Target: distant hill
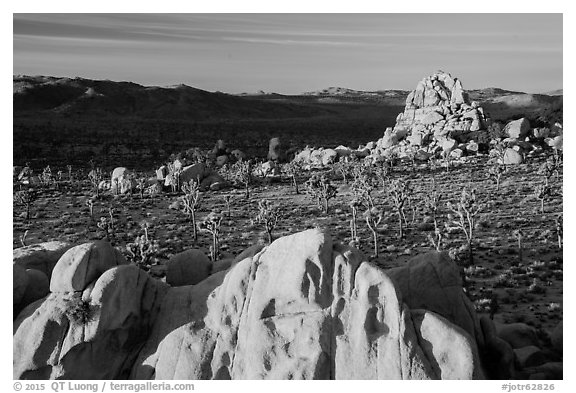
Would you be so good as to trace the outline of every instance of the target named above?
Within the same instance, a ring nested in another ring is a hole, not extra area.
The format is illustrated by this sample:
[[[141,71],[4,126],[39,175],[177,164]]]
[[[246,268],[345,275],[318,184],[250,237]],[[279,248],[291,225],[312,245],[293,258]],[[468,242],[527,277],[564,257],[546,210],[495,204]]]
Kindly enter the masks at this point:
[[[541,93],[543,94],[551,96],[562,96],[563,94],[563,89],[558,89],[549,92]]]
[[[168,87],[149,87],[129,82],[116,82],[105,80],[94,80],[79,78],[62,78],[39,76],[13,76],[13,98],[15,114],[35,112],[57,115],[91,117],[112,116],[133,117],[147,119],[182,119],[193,120],[255,118],[287,118],[317,116],[322,110],[292,103],[265,102],[261,100],[252,100],[248,97],[239,97],[223,93],[213,93],[183,85]]]

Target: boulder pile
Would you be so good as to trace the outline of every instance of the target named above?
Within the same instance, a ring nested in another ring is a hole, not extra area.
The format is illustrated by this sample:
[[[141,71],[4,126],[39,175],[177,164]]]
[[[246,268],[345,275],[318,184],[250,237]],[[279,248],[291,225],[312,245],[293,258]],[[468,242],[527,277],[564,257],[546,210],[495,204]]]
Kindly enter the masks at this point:
[[[446,254],[433,252],[418,256],[401,268],[385,270],[367,261],[357,249],[336,243],[325,231],[314,229],[278,239],[266,247],[254,246],[222,265],[213,266],[197,251],[187,251],[170,262],[170,277],[166,282],[154,278],[126,261],[109,243],[101,241],[79,245],[58,247],[59,260],[52,266],[55,256],[40,250],[34,266],[48,266],[53,274],[22,273],[25,263],[14,261],[14,284],[25,281],[24,293],[38,286],[44,291],[42,297],[25,302],[23,310],[15,313],[13,347],[13,375],[15,379],[435,379],[511,378],[515,375],[518,358],[534,356],[526,350],[516,351],[501,338],[490,320],[479,320],[471,303],[463,293],[457,266]],[[540,378],[558,375],[558,363],[534,370]],[[41,254],[51,259],[45,263],[39,262]],[[538,363],[535,359],[523,363],[528,367]],[[554,342],[561,347],[561,330]]]
[[[511,165],[522,163],[525,157],[539,154],[547,147],[562,151],[562,125],[558,124],[548,128],[532,128],[528,119],[524,118],[507,122],[502,131],[502,138],[497,140],[488,132],[488,128],[492,123],[487,112],[476,102],[470,100],[460,80],[443,71],[439,71],[419,81],[416,87],[407,97],[404,111],[398,115],[394,127],[387,127],[382,138],[354,148],[341,146],[331,149],[321,147],[314,149],[307,147],[296,155],[295,161],[308,168],[315,168],[329,166],[335,161],[345,159],[353,156],[375,163],[391,159],[407,159],[415,161],[425,161],[432,157],[443,157],[448,156],[453,160],[466,161],[468,156],[483,154],[499,155],[493,149],[493,144],[500,143],[512,150],[501,163]]]

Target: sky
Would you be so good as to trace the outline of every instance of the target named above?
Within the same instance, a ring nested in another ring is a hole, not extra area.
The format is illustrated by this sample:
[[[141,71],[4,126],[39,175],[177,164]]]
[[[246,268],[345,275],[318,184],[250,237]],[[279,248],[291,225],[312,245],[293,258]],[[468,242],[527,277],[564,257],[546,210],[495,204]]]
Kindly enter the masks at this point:
[[[443,70],[460,79],[466,89],[493,87],[536,93],[563,88],[563,16],[558,14],[372,14],[13,14],[13,73],[131,81],[146,85],[168,86],[182,83],[205,90],[233,93],[262,91],[293,94],[335,86],[363,90],[396,89],[413,90],[418,81],[438,70]]]

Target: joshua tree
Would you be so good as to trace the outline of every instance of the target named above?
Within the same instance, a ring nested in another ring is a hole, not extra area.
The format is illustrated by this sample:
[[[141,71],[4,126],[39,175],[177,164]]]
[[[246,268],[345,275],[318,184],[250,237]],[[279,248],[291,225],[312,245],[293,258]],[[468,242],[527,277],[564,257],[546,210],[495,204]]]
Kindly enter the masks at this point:
[[[398,216],[399,228],[399,237],[401,240],[404,236],[403,224],[404,210],[404,206],[406,201],[409,197],[412,192],[409,182],[401,179],[397,179],[391,182],[391,186],[389,191],[392,198],[392,201]]]
[[[14,193],[14,200],[17,204],[22,206],[25,208],[26,214],[25,218],[28,222],[30,219],[30,213],[31,207],[35,199],[35,193],[33,189],[24,189],[26,190],[21,190]]]
[[[67,165],[68,177],[70,183],[72,183],[73,180],[72,165]]]
[[[256,218],[256,221],[264,224],[268,239],[268,243],[272,243],[273,238],[272,233],[278,221],[281,217],[281,211],[279,207],[273,205],[268,199],[264,199],[258,202],[258,206],[259,212]]]
[[[182,189],[184,193],[180,198],[183,204],[183,211],[187,216],[191,223],[193,228],[193,240],[196,241],[197,239],[197,231],[195,214],[197,209],[198,209],[201,196],[200,192],[199,183],[192,179],[189,182],[182,185]]]
[[[389,180],[390,170],[390,166],[386,165],[382,165],[382,166],[377,167],[374,172],[375,175],[379,182],[382,187],[385,187],[388,180]]]
[[[474,189],[468,191],[465,187],[462,191],[460,200],[454,205],[448,201],[447,206],[455,215],[450,214],[448,218],[452,220],[452,223],[462,230],[466,238],[469,255],[469,264],[473,265],[473,233],[475,222],[475,218],[481,209],[481,207],[476,200],[476,193]]]
[[[90,218],[93,219],[94,200],[93,198],[88,198],[85,203],[88,207],[89,209]]]
[[[434,224],[434,237],[430,233],[428,236],[429,241],[430,241],[437,251],[441,251],[442,241],[444,237],[444,233],[442,228],[438,224],[438,213],[440,205],[443,195],[436,191],[436,185],[434,179],[433,184],[431,192],[425,196],[423,201],[425,212],[427,215],[431,216]]]
[[[545,185],[549,187],[549,182],[553,175],[556,175],[557,179],[559,176],[559,171],[562,164],[562,160],[560,154],[555,154],[554,156],[550,156],[542,165],[539,170],[539,173],[544,177]]]
[[[224,200],[226,207],[227,215],[227,219],[231,217],[231,206],[233,198],[231,194],[227,194],[224,196]]]
[[[558,237],[558,246],[561,250],[563,243],[563,215],[559,214],[556,218],[555,220],[557,237]]]
[[[142,200],[144,197],[144,193],[146,189],[146,185],[147,181],[145,177],[138,177],[136,180],[136,187],[139,191],[140,197]]]
[[[506,170],[504,166],[503,165],[496,162],[491,166],[490,166],[488,170],[487,175],[490,180],[496,184],[496,191],[499,191],[500,182],[502,177]]]
[[[504,163],[504,159],[507,147],[507,144],[501,141],[497,141],[493,146],[491,153],[496,159],[496,162],[499,163],[503,164]],[[504,169],[506,169],[505,166]]]
[[[351,209],[352,213],[352,218],[350,222],[351,234],[352,241],[358,246],[359,244],[359,238],[357,232],[357,217],[358,209],[362,204],[360,200],[356,198],[354,198],[350,203],[349,205]]]
[[[296,161],[292,161],[284,166],[284,169],[287,175],[289,175],[296,194],[300,194],[298,186],[298,182],[297,179],[302,170],[302,167],[300,163]]]
[[[536,196],[536,198],[540,200],[541,206],[541,213],[544,214],[544,204],[545,200],[551,196],[552,192],[551,187],[546,184],[541,184],[537,186],[536,187],[534,191],[534,196]]]
[[[102,179],[102,171],[100,168],[96,168],[94,169],[93,169],[89,172],[88,177],[92,186],[93,191],[97,199],[99,196],[99,185]]]
[[[327,214],[329,207],[329,200],[335,197],[337,193],[336,187],[331,184],[329,179],[327,178],[325,174],[313,174],[308,180],[305,184],[306,188],[308,194],[316,200],[320,207],[322,203],[324,213]]]
[[[26,230],[20,237],[20,242],[22,246],[22,247],[26,247],[26,238],[28,234],[29,230]]]
[[[212,235],[212,245],[210,248],[211,259],[213,262],[216,261],[219,255],[219,245],[220,225],[223,217],[215,212],[211,212],[199,225],[200,230],[208,232]]]
[[[150,239],[148,233],[149,223],[145,221],[141,223],[141,228],[145,233],[136,237],[134,243],[128,243],[126,246],[129,256],[130,261],[143,270],[148,271],[152,262],[154,255],[158,253],[159,247],[158,241]]]
[[[444,239],[444,233],[443,228],[439,227],[436,227],[434,231],[434,235],[430,234],[428,234],[428,239],[434,248],[439,252],[442,250],[442,242]]]
[[[448,172],[450,171],[451,161],[451,155],[449,151],[446,151],[442,153],[442,159],[444,163],[445,169],[446,167],[446,172]]]
[[[379,253],[378,252],[378,241],[377,230],[379,225],[383,218],[383,211],[375,207],[370,209],[370,208],[365,211],[364,215],[367,225],[372,233],[374,246],[374,257],[378,257]]]
[[[353,169],[353,173],[354,179],[352,185],[352,189],[355,195],[359,200],[363,202],[367,209],[371,209],[375,206],[373,198],[372,193],[377,186],[376,179],[373,172],[366,167],[361,165],[356,165]]]
[[[518,250],[519,262],[522,263],[523,259],[523,244],[522,246],[523,232],[519,229],[517,229],[513,231],[513,235],[516,239],[518,244]]]
[[[40,180],[41,184],[45,187],[49,187],[52,183],[54,179],[53,178],[50,166],[49,165],[44,168],[42,173],[40,176]]]
[[[342,177],[344,183],[348,185],[348,177],[350,173],[352,168],[354,167],[354,163],[341,160],[334,164],[333,168],[335,172],[339,173]]]
[[[100,221],[96,224],[98,228],[103,231],[105,237],[108,241],[113,242],[115,235],[115,228],[114,224],[115,222],[114,213],[115,213],[114,209],[111,205],[108,209],[108,217],[104,216],[100,217]]]
[[[180,188],[180,175],[182,171],[182,167],[177,167],[172,163],[168,163],[167,168],[168,166],[168,174],[170,177],[170,185],[172,189],[172,192],[177,192]]]
[[[245,198],[249,200],[250,194],[250,187],[252,183],[253,179],[252,168],[252,162],[249,160],[241,160],[232,165],[231,169],[231,173],[233,181],[244,186],[245,190]]]
[[[438,213],[440,205],[443,195],[436,190],[436,185],[434,179],[433,182],[432,189],[430,193],[424,196],[423,203],[426,214],[431,215],[434,225],[435,229],[439,227],[438,224]]]
[[[114,237],[114,230],[111,218],[103,216],[102,216],[97,224],[97,227],[104,233],[104,237],[109,241],[112,242],[112,241]]]

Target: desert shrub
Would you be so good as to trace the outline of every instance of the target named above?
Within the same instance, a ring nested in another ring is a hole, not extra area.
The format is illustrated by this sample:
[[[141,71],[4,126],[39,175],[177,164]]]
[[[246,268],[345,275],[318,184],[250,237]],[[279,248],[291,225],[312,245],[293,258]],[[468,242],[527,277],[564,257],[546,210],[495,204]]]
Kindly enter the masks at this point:
[[[527,291],[528,293],[537,294],[542,294],[546,293],[546,289],[545,288],[540,281],[536,278],[534,278],[532,284],[528,287]]]
[[[89,301],[83,300],[80,296],[76,297],[67,300],[67,304],[65,312],[70,321],[76,324],[84,325],[94,320],[98,309],[96,305],[92,305]]]
[[[504,132],[504,126],[502,123],[498,122],[491,122],[493,123],[489,124],[487,128],[489,137],[492,139],[496,139],[505,138],[506,136]]]

